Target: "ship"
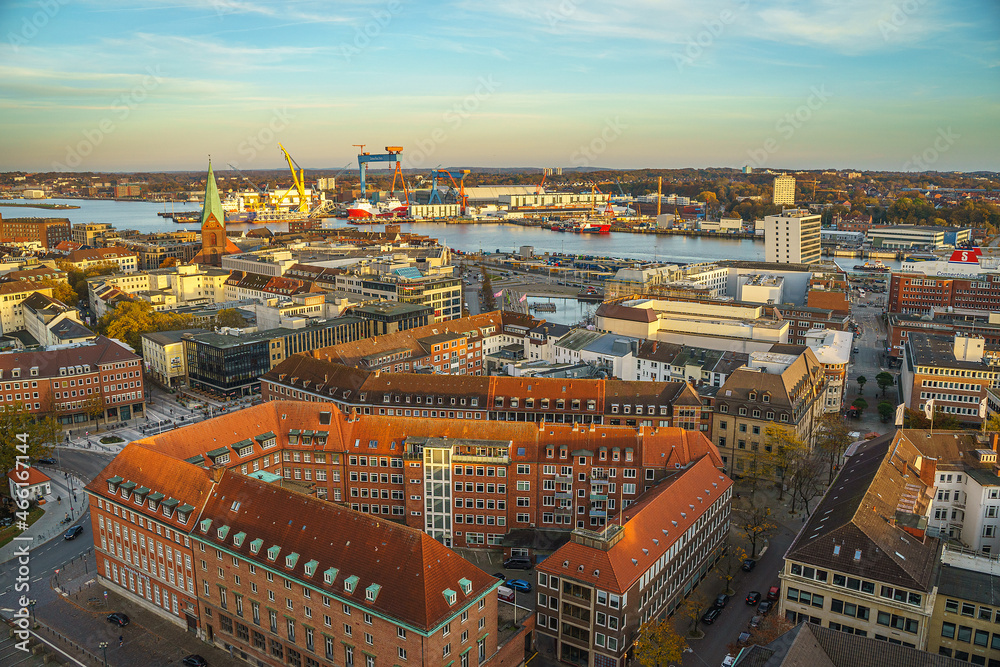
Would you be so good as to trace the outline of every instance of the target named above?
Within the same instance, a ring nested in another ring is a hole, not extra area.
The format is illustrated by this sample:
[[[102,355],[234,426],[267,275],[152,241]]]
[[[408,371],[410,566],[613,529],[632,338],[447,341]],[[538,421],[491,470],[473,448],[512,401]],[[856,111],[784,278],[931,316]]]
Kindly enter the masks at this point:
[[[373,204],[364,198],[358,198],[348,206],[348,215],[349,221],[355,224],[365,224],[365,221],[375,221],[372,219],[405,217],[409,210],[397,197],[388,197],[385,201]]]
[[[856,265],[853,267],[855,271],[874,272],[884,273],[889,271],[889,268],[877,259],[875,262],[867,262],[862,265]]]
[[[587,221],[581,223],[573,228],[573,231],[577,233],[587,233],[606,234],[610,233],[611,224],[606,222],[601,222]]]

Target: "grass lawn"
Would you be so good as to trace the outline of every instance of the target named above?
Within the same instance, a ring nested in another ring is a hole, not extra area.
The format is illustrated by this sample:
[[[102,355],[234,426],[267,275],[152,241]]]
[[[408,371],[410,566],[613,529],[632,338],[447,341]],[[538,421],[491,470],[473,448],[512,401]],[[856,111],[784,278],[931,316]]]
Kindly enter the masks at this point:
[[[0,548],[9,543],[14,538],[20,535],[23,532],[15,525],[0,529]],[[36,507],[29,511],[27,522],[29,526],[39,519],[44,514],[44,510],[40,507]]]

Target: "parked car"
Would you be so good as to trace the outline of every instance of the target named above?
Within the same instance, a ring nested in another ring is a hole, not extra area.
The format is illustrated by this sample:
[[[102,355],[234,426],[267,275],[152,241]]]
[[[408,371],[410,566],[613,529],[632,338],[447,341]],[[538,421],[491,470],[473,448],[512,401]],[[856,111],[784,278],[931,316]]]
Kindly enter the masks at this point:
[[[721,609],[725,607],[729,600],[730,596],[724,593],[718,595],[714,602],[714,606]]]
[[[736,660],[736,656],[729,654],[727,654],[722,664],[722,667],[732,667]]]
[[[758,613],[762,615],[766,615],[772,607],[774,603],[771,601],[762,601],[758,607]]]
[[[510,557],[504,560],[502,564],[505,569],[518,569],[529,570],[533,567],[530,558],[521,556],[517,556],[515,557]]]
[[[770,587],[767,595],[767,600],[772,601],[776,601],[779,599],[780,587],[779,585],[775,585]]]
[[[751,591],[746,597],[745,601],[747,605],[751,606],[755,606],[760,602],[761,598],[761,593],[756,591]]]
[[[506,581],[506,577],[507,578],[505,574],[501,572],[496,572],[491,575],[497,578],[502,581]]]
[[[743,561],[742,568],[743,571],[748,572],[752,571],[755,567],[758,562],[754,559],[748,558]]]
[[[750,641],[751,637],[751,633],[747,631],[742,631],[739,636],[737,642],[740,645],[748,645]]]
[[[530,593],[532,589],[531,583],[521,579],[512,579],[506,581],[506,586],[512,588],[517,591],[526,593]]]
[[[66,540],[73,540],[84,531],[83,526],[77,525],[72,527],[65,533],[64,538]]]
[[[44,464],[53,465],[57,463],[56,459],[52,457],[44,457],[37,460],[37,463]]]
[[[107,621],[114,623],[120,627],[124,627],[128,625],[130,621],[127,615],[123,613],[117,612],[113,612],[107,616]]]
[[[756,629],[759,625],[763,617],[760,613],[752,617],[750,621],[750,627]]]
[[[202,656],[194,654],[187,656],[182,660],[183,665],[190,667],[206,667],[208,663]]]
[[[712,625],[722,612],[722,609],[717,607],[713,607],[704,613],[701,619],[701,622],[707,625]]]

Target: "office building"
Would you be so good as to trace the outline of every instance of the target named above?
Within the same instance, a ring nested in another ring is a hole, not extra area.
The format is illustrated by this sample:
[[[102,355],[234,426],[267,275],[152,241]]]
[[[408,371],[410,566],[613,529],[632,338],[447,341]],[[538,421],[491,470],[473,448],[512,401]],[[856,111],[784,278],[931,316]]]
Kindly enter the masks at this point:
[[[66,257],[66,261],[78,270],[84,271],[96,265],[112,264],[117,266],[117,270],[123,273],[133,273],[138,270],[138,257],[136,253],[118,247],[106,248],[81,249],[70,252]]]
[[[867,233],[867,239],[874,248],[905,249],[936,249],[966,245],[972,241],[972,230],[968,228],[962,228],[935,226],[905,225],[890,225],[886,226],[872,226]]]
[[[801,209],[784,210],[781,215],[766,215],[763,224],[765,240],[765,254],[767,263],[792,264],[811,264],[821,261],[821,216]]]
[[[70,221],[64,218],[0,218],[0,243],[34,245],[46,251],[54,249],[60,242],[71,239]]]

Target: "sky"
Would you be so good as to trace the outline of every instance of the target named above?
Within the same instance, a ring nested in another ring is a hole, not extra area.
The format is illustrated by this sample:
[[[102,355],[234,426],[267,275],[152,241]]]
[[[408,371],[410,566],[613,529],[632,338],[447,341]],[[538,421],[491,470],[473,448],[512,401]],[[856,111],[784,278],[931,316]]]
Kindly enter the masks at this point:
[[[402,145],[404,167],[607,167],[614,168],[753,167],[760,169],[1000,170],[1000,4],[994,0],[498,0],[286,0],[0,0],[0,171],[159,171],[203,169],[208,159],[248,170],[283,166],[279,142],[305,169],[356,167],[357,143],[374,152]]]

